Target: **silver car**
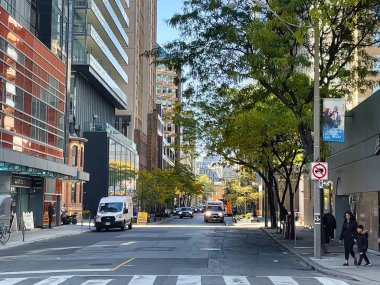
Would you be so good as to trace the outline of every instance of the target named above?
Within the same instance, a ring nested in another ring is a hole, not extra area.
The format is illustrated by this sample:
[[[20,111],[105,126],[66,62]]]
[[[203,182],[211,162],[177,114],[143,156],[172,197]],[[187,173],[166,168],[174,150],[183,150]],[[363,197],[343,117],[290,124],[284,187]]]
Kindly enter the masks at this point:
[[[204,221],[207,222],[213,221],[224,222],[224,213],[222,207],[214,205],[210,206],[207,206],[207,207],[204,213]]]

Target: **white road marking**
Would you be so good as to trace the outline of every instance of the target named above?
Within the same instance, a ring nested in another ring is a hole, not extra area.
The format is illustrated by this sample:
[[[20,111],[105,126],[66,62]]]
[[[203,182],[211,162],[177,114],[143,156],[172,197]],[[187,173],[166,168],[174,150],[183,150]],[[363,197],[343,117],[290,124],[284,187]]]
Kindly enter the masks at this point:
[[[34,284],[36,285],[56,285],[60,284],[64,282],[74,276],[61,276],[57,277],[51,277],[43,280],[37,283]]]
[[[245,276],[223,276],[224,280],[227,285],[250,285],[250,283]]]
[[[295,281],[292,277],[286,276],[268,276],[268,277],[272,282],[275,285],[299,285],[299,283]]]
[[[121,245],[128,245],[136,243],[135,241],[131,241],[131,242],[122,243]]]
[[[105,279],[101,280],[88,280],[85,282],[80,285],[105,285],[112,281],[114,279]]]
[[[201,285],[201,276],[195,275],[179,275],[177,281],[176,285]]]
[[[0,281],[0,285],[12,285],[27,279],[28,278],[7,278],[9,279],[5,279]]]
[[[218,248],[202,248],[199,250],[208,251],[219,251],[222,249]]]
[[[154,282],[156,278],[156,275],[135,275],[128,284],[129,285],[153,285]]]
[[[318,280],[318,281],[324,285],[349,285],[349,284],[343,281],[329,278],[325,277],[316,277],[314,278]]]
[[[0,272],[0,275],[12,275],[31,274],[37,274],[54,273],[58,273],[77,272],[108,272],[112,270],[110,269],[67,269],[63,270],[49,270],[31,271],[27,271],[9,272]]]

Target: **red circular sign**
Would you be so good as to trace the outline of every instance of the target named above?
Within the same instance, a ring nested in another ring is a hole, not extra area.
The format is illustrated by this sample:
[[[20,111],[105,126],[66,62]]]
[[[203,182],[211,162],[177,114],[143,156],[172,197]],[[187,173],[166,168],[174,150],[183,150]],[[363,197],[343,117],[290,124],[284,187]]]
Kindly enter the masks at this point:
[[[313,174],[316,178],[321,179],[325,177],[326,177],[327,171],[326,167],[324,167],[326,166],[320,163],[319,163],[315,165],[314,165],[312,169]]]

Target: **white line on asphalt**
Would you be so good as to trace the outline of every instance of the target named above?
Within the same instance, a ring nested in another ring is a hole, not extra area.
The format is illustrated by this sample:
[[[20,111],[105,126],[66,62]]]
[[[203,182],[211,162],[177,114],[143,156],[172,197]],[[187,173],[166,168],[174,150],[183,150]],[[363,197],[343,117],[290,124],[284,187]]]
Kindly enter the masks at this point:
[[[286,276],[268,276],[268,277],[272,282],[275,285],[298,285],[299,283],[295,281],[292,277]]]
[[[202,248],[199,250],[208,251],[219,251],[222,249],[218,248]]]
[[[112,281],[114,279],[109,279],[97,280],[93,279],[95,280],[88,280],[85,282],[80,285],[105,285]]]
[[[0,272],[0,275],[13,275],[32,274],[37,274],[54,273],[58,273],[77,272],[108,272],[112,270],[110,269],[67,269],[63,270],[50,270],[32,271],[27,271],[9,272]]]
[[[179,275],[177,281],[176,285],[201,285],[201,276],[187,275]]]
[[[9,279],[5,279],[0,281],[0,285],[12,285],[27,279],[28,278],[7,278]]]
[[[245,276],[223,276],[225,283],[229,285],[250,285],[250,283]]]
[[[156,278],[156,275],[135,275],[128,284],[129,285],[152,285],[154,282]]]
[[[318,280],[318,281],[324,285],[349,285],[349,284],[343,281],[329,278],[325,277],[316,277],[314,278]]]
[[[43,280],[37,283],[34,284],[36,285],[56,285],[60,284],[64,282],[73,276],[60,276],[58,277],[51,277]]]
[[[136,243],[135,241],[131,241],[129,242],[123,243],[120,245],[128,245]]]

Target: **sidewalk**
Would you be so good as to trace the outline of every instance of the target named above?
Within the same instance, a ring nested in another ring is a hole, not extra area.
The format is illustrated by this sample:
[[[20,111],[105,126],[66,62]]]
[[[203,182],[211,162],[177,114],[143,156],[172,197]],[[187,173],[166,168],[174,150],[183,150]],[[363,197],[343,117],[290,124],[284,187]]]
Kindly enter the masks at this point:
[[[338,240],[334,240],[331,245],[328,246],[328,254],[322,254],[321,259],[314,259],[314,230],[301,227],[303,226],[298,226],[296,230],[296,241],[283,239],[281,235],[277,229],[266,228],[262,227],[263,231],[265,232],[287,250],[300,258],[309,266],[317,271],[333,277],[343,278],[361,281],[365,281],[365,284],[370,284],[369,282],[374,282],[372,284],[379,284],[380,276],[380,252],[371,250],[369,250],[367,255],[372,265],[371,267],[358,267],[354,265],[352,257],[350,258],[348,267],[343,267],[344,259],[344,248],[342,244],[339,244]],[[357,252],[357,247],[353,247],[356,254]],[[363,259],[362,265],[365,263]]]

